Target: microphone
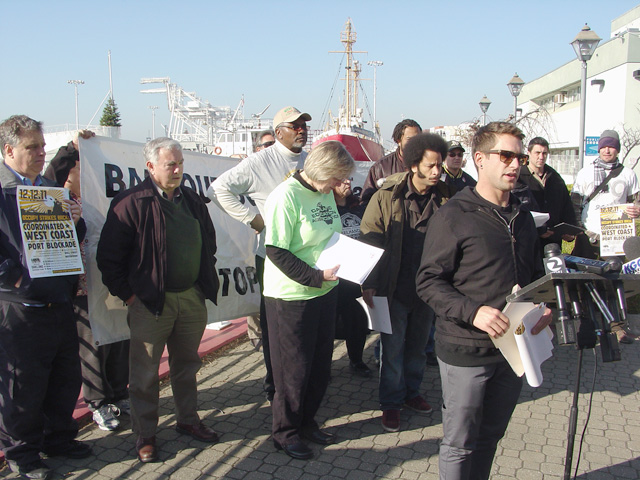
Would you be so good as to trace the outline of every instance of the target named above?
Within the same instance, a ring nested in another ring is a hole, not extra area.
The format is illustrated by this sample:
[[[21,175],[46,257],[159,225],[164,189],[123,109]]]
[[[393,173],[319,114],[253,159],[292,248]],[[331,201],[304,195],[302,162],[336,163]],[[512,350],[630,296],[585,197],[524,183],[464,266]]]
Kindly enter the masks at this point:
[[[628,237],[623,244],[623,248],[627,262],[622,267],[621,273],[626,274],[640,274],[640,237]]]
[[[544,248],[544,263],[545,273],[567,273],[564,257],[562,253],[559,245],[555,243],[549,243]]]
[[[562,281],[553,279],[553,283],[556,296],[558,326],[557,331],[559,344],[576,343],[576,332],[575,323],[570,317],[569,312],[564,293],[564,290]],[[544,246],[544,265],[546,273],[566,273],[567,271],[561,249],[558,244],[552,243]]]

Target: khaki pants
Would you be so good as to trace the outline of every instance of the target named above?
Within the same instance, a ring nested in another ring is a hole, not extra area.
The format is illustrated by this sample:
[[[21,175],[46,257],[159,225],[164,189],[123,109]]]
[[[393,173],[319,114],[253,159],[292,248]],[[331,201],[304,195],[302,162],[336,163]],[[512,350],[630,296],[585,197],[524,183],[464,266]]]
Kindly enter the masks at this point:
[[[192,425],[198,424],[196,375],[201,366],[201,360],[198,354],[198,349],[206,325],[207,315],[203,294],[195,287],[182,292],[166,292],[162,315],[156,318],[138,299],[128,308],[128,320],[131,331],[130,356],[130,384],[129,391],[132,410],[132,430],[141,437],[150,437],[155,435],[158,423],[159,383],[158,368],[166,344],[168,351],[171,384],[175,403],[177,422]]]

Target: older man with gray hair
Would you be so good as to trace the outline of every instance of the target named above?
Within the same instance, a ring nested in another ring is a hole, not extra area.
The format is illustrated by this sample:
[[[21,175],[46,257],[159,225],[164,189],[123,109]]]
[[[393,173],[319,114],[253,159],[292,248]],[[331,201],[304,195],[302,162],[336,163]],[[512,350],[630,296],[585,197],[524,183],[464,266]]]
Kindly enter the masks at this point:
[[[132,427],[137,436],[136,449],[140,461],[145,463],[157,460],[155,437],[158,421],[159,386],[158,367],[165,345],[168,349],[171,382],[176,406],[177,431],[204,442],[217,442],[217,434],[201,422],[197,410],[197,393],[196,374],[202,364],[197,352],[207,321],[205,297],[216,303],[219,282],[215,268],[215,231],[206,206],[198,194],[189,188],[181,187],[184,161],[180,143],[168,138],[157,138],[147,143],[144,152],[149,177],[140,184],[121,193],[112,201],[98,246],[97,261],[104,283],[112,294],[122,299],[128,306],[128,321],[131,331],[130,358],[130,391]]]

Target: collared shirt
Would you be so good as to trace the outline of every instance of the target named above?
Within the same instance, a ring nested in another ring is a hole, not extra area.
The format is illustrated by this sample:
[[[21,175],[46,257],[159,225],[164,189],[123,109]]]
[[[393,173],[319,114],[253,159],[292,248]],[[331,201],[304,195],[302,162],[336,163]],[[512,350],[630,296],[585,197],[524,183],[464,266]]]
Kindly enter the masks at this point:
[[[38,186],[42,185],[42,178],[40,174],[38,174],[35,180],[36,181],[32,183],[30,179],[18,173],[5,162],[4,161],[5,166],[12,172],[14,173],[14,174],[23,185],[28,186]]]
[[[528,168],[530,172],[532,177],[536,180],[543,186],[545,186],[547,178],[548,178],[548,173],[547,169],[543,170],[543,175],[541,176],[535,171],[531,169],[531,164],[526,167]]]
[[[173,197],[170,201],[174,203],[178,202],[182,196],[181,187],[177,187],[174,191],[174,193]],[[153,184],[161,197],[165,199],[170,200],[169,199],[168,195],[152,180]]]

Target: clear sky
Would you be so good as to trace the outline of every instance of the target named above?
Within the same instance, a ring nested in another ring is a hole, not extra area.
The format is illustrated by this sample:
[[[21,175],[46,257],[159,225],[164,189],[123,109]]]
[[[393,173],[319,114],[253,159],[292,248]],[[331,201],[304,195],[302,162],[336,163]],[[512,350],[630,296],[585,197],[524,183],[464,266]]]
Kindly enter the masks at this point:
[[[604,41],[610,37],[610,21],[636,6],[638,1],[627,0],[449,1],[335,1],[221,1],[217,0],[147,1],[0,0],[0,49],[2,61],[0,118],[23,112],[49,126],[75,123],[74,89],[66,80],[75,79],[86,81],[79,88],[79,122],[86,125],[97,110],[96,124],[102,112],[100,105],[109,90],[107,51],[111,50],[115,101],[123,118],[122,138],[144,142],[151,129],[151,105],[156,105],[156,135],[169,120],[166,96],[139,94],[141,77],[166,77],[214,105],[236,107],[244,93],[247,118],[271,104],[264,116],[271,118],[282,106],[293,105],[312,114],[311,127],[318,129],[342,56],[328,51],[342,49],[339,37],[349,16],[357,33],[356,49],[369,52],[356,57],[363,63],[362,77],[373,79],[373,69],[365,64],[371,59],[385,62],[378,70],[377,110],[384,137],[390,139],[393,126],[403,118],[414,118],[424,127],[457,124],[481,116],[478,102],[485,93],[492,102],[487,116],[494,120],[506,118],[514,103],[505,85],[516,71],[526,83],[576,58],[570,43],[586,22]],[[373,80],[365,85],[369,102],[373,109]],[[342,90],[342,81],[331,107],[336,112]]]

